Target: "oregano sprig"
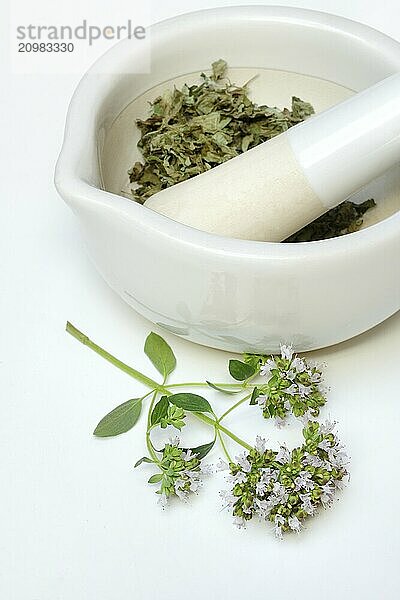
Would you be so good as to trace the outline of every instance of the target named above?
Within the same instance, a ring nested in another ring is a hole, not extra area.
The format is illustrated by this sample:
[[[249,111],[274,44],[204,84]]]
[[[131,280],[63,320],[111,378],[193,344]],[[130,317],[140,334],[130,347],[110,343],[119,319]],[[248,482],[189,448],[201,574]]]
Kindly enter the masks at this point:
[[[340,483],[347,474],[342,448],[329,428],[321,426],[314,421],[326,400],[321,387],[322,374],[320,368],[295,355],[291,347],[282,345],[280,355],[244,355],[243,360],[233,359],[229,361],[228,370],[234,382],[214,383],[208,382],[169,383],[168,379],[176,367],[176,358],[170,346],[161,336],[153,332],[147,337],[144,347],[145,353],[162,378],[159,382],[121,361],[99,346],[68,322],[66,328],[71,335],[115,366],[148,388],[147,392],[120,404],[101,419],[94,431],[96,437],[109,437],[126,433],[139,422],[143,406],[147,404],[147,419],[145,437],[148,455],[137,460],[135,467],[146,463],[153,465],[155,471],[147,482],[156,486],[160,504],[164,507],[170,498],[175,496],[185,501],[201,487],[203,474],[210,474],[211,468],[202,462],[218,441],[227,461],[220,463],[230,470],[234,487],[224,498],[233,510],[237,525],[242,526],[255,514],[260,514],[273,523],[278,537],[288,530],[298,531],[305,516],[313,513],[319,504],[328,505]],[[273,417],[278,425],[291,413],[296,417],[302,417],[306,424],[304,445],[290,453],[282,447],[280,452],[260,448],[260,437],[254,448],[221,422],[233,411],[245,403],[260,406],[265,419]],[[189,416],[201,421],[213,429],[213,438],[196,447],[186,447],[174,433],[162,448],[156,448],[152,441],[152,432],[156,429],[179,431],[187,427]],[[232,397],[233,402],[220,417],[216,415],[209,400],[202,395],[184,390],[186,388],[202,387]],[[233,461],[225,443],[226,436],[245,451]],[[313,482],[312,494],[308,494],[307,485],[311,489],[310,476]],[[273,476],[265,475],[275,468]]]

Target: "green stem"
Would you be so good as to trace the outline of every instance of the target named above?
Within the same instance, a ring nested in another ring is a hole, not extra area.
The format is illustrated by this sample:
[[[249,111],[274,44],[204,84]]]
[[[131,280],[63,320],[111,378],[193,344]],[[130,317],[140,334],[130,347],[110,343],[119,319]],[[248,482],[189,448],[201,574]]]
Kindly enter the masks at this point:
[[[251,396],[253,394],[249,394],[237,402],[224,412],[218,420],[219,422],[223,419],[231,412],[234,410],[243,403],[247,401]]]
[[[209,417],[203,413],[199,413],[195,412],[196,413],[191,413],[200,420],[214,427],[218,431],[220,431],[224,433],[233,440],[240,445],[249,451],[252,450],[252,447],[228,429],[223,426],[217,421]]]
[[[159,463],[159,460],[156,453],[155,452],[150,438],[151,424],[151,415],[153,408],[157,395],[157,391],[155,391],[152,399],[149,406],[147,419],[146,438],[146,444],[149,452],[152,458],[155,462]]]
[[[151,388],[164,393],[166,392],[166,388],[145,375],[119,360],[115,357],[92,341],[69,322],[67,322],[66,331],[84,345],[88,347],[112,364],[138,381]]]
[[[229,463],[233,462],[229,454],[226,446],[224,441],[222,433],[218,430],[217,431],[217,435],[224,453],[229,462]]]
[[[247,379],[246,379],[244,383],[244,387],[249,387],[249,385],[248,384],[257,377],[260,375],[259,370],[257,370],[254,374]],[[253,385],[253,387],[256,387],[256,385]]]
[[[190,413],[200,420],[214,427],[216,432],[221,431],[225,433],[229,437],[235,441],[240,445],[248,450],[252,450],[252,447],[232,432],[220,424],[219,421],[214,413],[212,413],[215,418],[213,419],[209,417],[203,413],[195,412]],[[171,395],[171,392],[167,391],[166,396]]]
[[[89,337],[81,332],[73,325],[69,322],[66,323],[66,331],[81,343],[91,349],[106,360],[118,368],[138,381],[151,388],[155,392],[149,407],[146,434],[146,441],[148,450],[155,462],[159,462],[158,458],[151,443],[150,436],[150,416],[158,392],[167,395],[171,395],[171,393],[165,386],[160,384],[121,361],[89,339]],[[217,433],[222,432],[247,450],[252,450],[251,446],[220,424],[216,417],[213,419],[202,413],[191,413],[200,420],[212,426]],[[243,384],[227,384],[230,386],[247,386],[248,380]],[[176,384],[168,387],[176,387],[184,385],[188,386],[192,384]],[[222,418],[239,403],[237,403],[221,417]],[[239,402],[243,402],[246,398]],[[206,383],[200,385],[207,385]]]
[[[205,382],[186,382],[188,383],[169,384],[168,386],[169,388],[182,387],[211,387]],[[237,384],[234,383],[215,383],[214,385],[227,388],[240,388],[240,390],[243,386],[242,382]]]

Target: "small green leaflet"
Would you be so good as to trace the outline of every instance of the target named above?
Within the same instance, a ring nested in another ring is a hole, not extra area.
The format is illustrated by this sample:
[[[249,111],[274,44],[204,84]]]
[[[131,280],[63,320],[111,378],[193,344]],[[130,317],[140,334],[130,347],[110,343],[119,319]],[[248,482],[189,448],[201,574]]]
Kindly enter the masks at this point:
[[[149,478],[148,483],[153,484],[153,483],[157,483],[162,480],[163,476],[163,473],[159,473],[155,474]]]
[[[267,358],[271,358],[271,355],[260,355],[244,353],[243,358],[245,363],[251,365],[257,371],[261,364],[264,364],[267,359]]]
[[[251,397],[249,405],[255,405],[257,402],[257,398],[259,397],[260,393],[257,387],[254,387]]]
[[[167,415],[168,410],[169,402],[166,396],[163,396],[156,404],[154,407],[151,415],[150,424],[153,425],[160,423],[161,419]]]
[[[210,452],[213,447],[215,443],[215,438],[212,442],[202,445],[199,446],[191,449],[194,454],[196,454],[198,459],[201,460]]]
[[[146,339],[144,349],[145,353],[159,372],[165,379],[175,369],[176,363],[176,359],[172,350],[165,340],[160,336],[152,331]]]
[[[256,371],[253,366],[238,360],[233,359],[229,361],[229,372],[233,378],[239,381],[243,381],[254,375]]]
[[[242,391],[242,389],[234,390],[226,389],[222,387],[212,383],[213,382],[206,381],[207,385],[213,389],[228,395],[233,395],[238,393]]]
[[[96,437],[106,437],[115,436],[129,431],[135,424],[140,416],[142,405],[142,398],[132,399],[118,406],[105,416],[98,424],[93,432]]]
[[[201,396],[195,394],[189,393],[178,393],[168,397],[169,402],[185,410],[192,412],[208,412],[212,413],[211,407],[209,403],[206,399]]]
[[[135,468],[142,464],[143,463],[153,463],[155,462],[151,459],[145,456],[141,458],[135,463],[134,468]]]

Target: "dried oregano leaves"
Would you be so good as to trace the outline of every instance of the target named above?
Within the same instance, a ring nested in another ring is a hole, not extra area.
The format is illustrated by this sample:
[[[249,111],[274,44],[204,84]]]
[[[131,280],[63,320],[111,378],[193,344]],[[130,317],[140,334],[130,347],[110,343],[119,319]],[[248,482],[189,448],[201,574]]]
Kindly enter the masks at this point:
[[[243,86],[234,85],[226,76],[227,63],[221,59],[212,64],[212,74],[208,76],[202,72],[200,84],[187,85],[167,91],[151,103],[151,115],[145,120],[138,120],[137,124],[141,132],[141,138],[138,143],[144,162],[136,162],[129,172],[130,182],[134,185],[132,192],[134,199],[140,203],[161,190],[200,174],[283,132],[301,122],[314,113],[312,105],[293,95],[291,109],[281,109],[255,104],[248,96],[249,82]],[[285,241],[292,242],[326,239],[357,230],[361,226],[363,213],[375,204],[372,199],[359,206],[347,201],[321,217]]]
[[[226,78],[227,63],[220,60],[212,64],[212,76],[201,74],[201,84],[185,85],[179,90],[175,88],[166,92],[151,104],[152,114],[146,121],[138,120],[137,124],[141,131],[142,136],[138,144],[144,158],[144,164],[137,162],[130,171],[130,181],[139,184],[133,192],[135,199],[141,202],[160,190],[204,172],[285,131],[293,125],[302,121],[314,112],[311,105],[293,96],[291,110],[286,109],[282,110],[254,104],[247,95],[247,85],[240,87],[233,84]]]
[[[285,242],[304,242],[332,238],[357,231],[361,226],[363,222],[362,218],[365,212],[377,205],[373,199],[369,199],[358,205],[349,201],[344,202],[338,206],[332,209],[285,240]]]

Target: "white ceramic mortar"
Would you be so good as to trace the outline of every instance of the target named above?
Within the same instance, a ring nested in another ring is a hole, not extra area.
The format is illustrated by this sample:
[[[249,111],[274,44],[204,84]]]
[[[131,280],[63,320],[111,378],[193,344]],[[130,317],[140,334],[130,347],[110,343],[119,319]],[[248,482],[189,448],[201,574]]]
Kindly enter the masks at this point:
[[[400,70],[400,44],[369,27],[335,16],[299,9],[254,6],[217,9],[188,14],[152,26],[152,68],[149,74],[128,74],[128,65],[142,49],[127,40],[115,45],[82,79],[70,104],[63,146],[57,166],[55,180],[58,191],[79,217],[92,259],[110,286],[141,314],[166,329],[197,343],[232,351],[276,351],[281,341],[292,342],[297,350],[303,351],[327,346],[350,338],[374,326],[398,310],[400,306],[400,212],[396,213],[376,224],[353,234],[325,241],[295,244],[278,244],[228,239],[205,233],[177,223],[119,195],[104,191],[99,160],[107,133],[115,119],[128,104],[154,86],[173,77],[206,69],[211,62],[222,56],[234,68],[248,67],[282,70],[322,78],[359,91]],[[377,191],[386,188],[384,178],[374,184]],[[100,74],[105,63],[109,74]]]

